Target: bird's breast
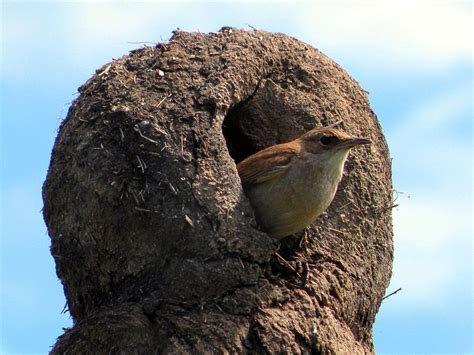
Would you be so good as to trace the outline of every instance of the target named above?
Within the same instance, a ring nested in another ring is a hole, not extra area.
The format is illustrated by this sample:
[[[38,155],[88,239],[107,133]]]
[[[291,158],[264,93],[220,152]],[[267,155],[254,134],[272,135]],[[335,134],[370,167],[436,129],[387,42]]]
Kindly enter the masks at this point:
[[[301,214],[306,214],[314,219],[328,207],[333,198],[342,175],[342,170],[334,169],[327,169],[326,166],[322,167],[317,164],[310,165],[306,164],[289,172],[287,184],[294,187],[291,192],[293,203],[293,207],[299,210]]]
[[[246,192],[256,212],[259,223],[275,238],[281,238],[294,233],[304,228],[311,223],[328,207],[333,198],[342,175],[342,168],[332,169],[327,169],[327,165],[319,166],[317,162],[313,164],[303,161],[296,161],[284,175],[277,179],[273,179],[267,182],[250,187]]]

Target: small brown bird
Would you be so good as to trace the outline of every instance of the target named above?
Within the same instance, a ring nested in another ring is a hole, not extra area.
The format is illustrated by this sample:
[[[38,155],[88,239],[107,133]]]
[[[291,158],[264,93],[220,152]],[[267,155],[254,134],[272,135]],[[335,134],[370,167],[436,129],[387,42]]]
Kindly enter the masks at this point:
[[[303,229],[311,223],[321,214],[325,211],[332,201],[342,176],[343,168],[350,149],[353,147],[370,143],[370,139],[352,137],[342,131],[332,128],[316,128],[290,142],[269,147],[250,156],[238,164],[237,167],[245,193],[254,208],[258,224],[272,237],[280,239]]]

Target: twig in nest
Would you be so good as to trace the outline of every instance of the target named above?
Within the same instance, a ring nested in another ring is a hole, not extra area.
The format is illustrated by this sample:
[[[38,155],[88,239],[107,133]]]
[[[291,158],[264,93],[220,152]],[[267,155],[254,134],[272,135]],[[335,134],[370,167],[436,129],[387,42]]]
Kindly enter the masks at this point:
[[[410,198],[411,196],[405,192],[404,191],[400,191],[396,189],[393,189],[393,191],[395,195],[394,199],[393,197],[393,202],[396,202],[399,197],[399,195],[405,194],[408,197],[406,198]]]
[[[308,230],[306,229],[305,228],[303,236],[300,238],[299,243],[299,248],[301,249],[306,243],[308,236]]]
[[[139,206],[135,206],[135,209],[138,211],[150,213],[152,212],[151,210],[138,207]]]
[[[137,154],[136,156],[139,163],[139,165],[142,171],[142,173],[145,173],[146,166],[145,162],[141,159],[140,158]]]
[[[135,132],[136,130],[142,138],[150,142],[155,144],[159,144],[160,143],[150,138],[143,135],[138,126],[139,125],[135,125],[134,128]]]
[[[391,293],[387,295],[382,298],[382,301],[389,297],[394,295],[400,291],[402,290],[402,288],[398,288],[398,289]]]
[[[159,44],[157,42],[141,41],[138,41],[134,42],[126,42],[129,44],[150,44],[155,45]]]
[[[332,228],[328,228],[328,230],[338,233],[342,235],[344,235],[346,234],[342,231]]]
[[[158,108],[164,101],[172,96],[172,93],[170,93],[161,100],[160,101],[157,105],[156,107]]]
[[[336,127],[337,126],[343,122],[343,120],[340,120],[328,126],[330,128]]]
[[[180,146],[181,156],[185,155],[184,154],[184,138],[182,134],[180,136]]]
[[[99,78],[100,77],[108,73],[111,67],[111,64],[108,64],[103,71],[98,74]]]
[[[297,274],[299,274],[293,266],[286,260],[280,255],[277,253],[274,254],[288,267],[294,272]]]
[[[400,205],[398,204],[392,204],[392,205],[385,207],[380,207],[380,210],[384,211],[384,212],[398,207]]]
[[[187,223],[192,227],[194,227],[194,224],[191,218],[186,214],[185,214],[184,218]]]

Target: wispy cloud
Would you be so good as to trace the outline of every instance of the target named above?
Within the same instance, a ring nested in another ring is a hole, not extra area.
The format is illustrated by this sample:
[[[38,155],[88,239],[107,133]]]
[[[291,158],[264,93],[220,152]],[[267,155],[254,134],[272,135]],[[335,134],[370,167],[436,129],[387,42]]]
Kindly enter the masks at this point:
[[[421,174],[428,178],[424,183],[428,190],[434,188],[458,193],[460,189],[467,189],[471,176],[468,168],[472,161],[472,80],[468,80],[457,87],[433,96],[417,106],[411,111],[401,115],[398,124],[387,134],[393,158],[394,169],[401,174],[400,178],[409,177],[412,182],[416,183]]]
[[[404,201],[398,211],[394,211],[395,257],[392,282],[392,288],[402,287],[404,296],[400,298],[403,307],[414,309],[435,309],[441,305],[448,305],[454,294],[463,288],[469,291],[472,281],[471,260],[470,252],[472,248],[470,239],[472,234],[470,222],[471,209],[468,203],[457,203],[451,199],[439,198],[432,196],[419,196],[409,201]]]
[[[469,119],[463,113],[472,108],[472,80],[468,79],[466,82],[448,91],[441,92],[440,94],[432,97],[424,102],[420,102],[419,106],[412,111],[399,118],[401,122],[395,133],[398,138],[406,137],[416,132],[422,132],[425,137],[428,132],[431,135],[449,134],[451,130],[450,128],[456,125],[459,121]]]
[[[298,2],[294,4],[283,2],[274,7],[264,7],[262,3],[245,2],[245,4],[225,1],[218,9],[214,2],[116,2],[102,3],[66,3],[6,4],[2,38],[5,50],[5,64],[12,79],[22,78],[26,80],[32,75],[27,71],[34,69],[36,56],[49,56],[52,69],[65,64],[76,68],[90,62],[89,66],[95,69],[98,63],[104,63],[113,57],[125,54],[127,50],[139,46],[130,42],[155,42],[167,39],[173,29],[180,27],[192,31],[216,31],[223,25],[245,27],[248,22],[256,27],[276,31],[282,31],[306,41],[337,57],[346,58],[368,68],[379,66],[393,70],[402,70],[424,68],[439,68],[471,58],[472,28],[472,12],[470,3],[395,2]],[[277,20],[268,21],[257,15],[264,9],[268,16]],[[39,27],[46,36],[39,41],[36,36]],[[219,8],[223,12],[216,17]],[[13,48],[21,53],[12,52]]]
[[[159,3],[154,3],[103,2],[99,3],[77,4],[71,4],[65,8],[64,16],[75,20],[70,22],[71,40],[77,45],[84,47],[88,47],[91,42],[94,43],[98,40],[103,41],[106,48],[118,43],[122,44],[129,42],[159,42],[162,38],[153,36],[153,33],[160,27],[162,22],[168,18],[178,18],[181,10],[182,12],[182,5],[171,3],[173,2]],[[169,32],[160,35],[170,36]],[[133,47],[138,46],[134,43]]]
[[[470,60],[472,45],[472,10],[470,2],[445,3],[435,2],[406,2],[366,2],[348,3],[344,2],[324,3],[315,3],[302,17],[301,28],[311,30],[309,37],[312,43],[322,43],[324,47],[347,54],[351,53],[354,58],[369,66],[375,65],[397,67],[417,66],[439,67],[450,65],[460,60]]]
[[[401,205],[394,213],[395,254],[394,271],[392,282],[393,287],[403,287],[406,297],[401,297],[406,307],[419,308],[435,308],[442,304],[447,304],[461,281],[468,284],[472,282],[471,256],[472,216],[472,192],[471,180],[472,148],[470,121],[472,116],[471,83],[428,99],[413,110],[400,118],[400,123],[395,131],[390,134],[390,142],[393,159],[394,170],[402,172],[394,177],[401,180],[406,175],[404,187],[412,190],[406,191],[411,197],[401,196]],[[466,132],[461,132],[455,127],[467,126]]]

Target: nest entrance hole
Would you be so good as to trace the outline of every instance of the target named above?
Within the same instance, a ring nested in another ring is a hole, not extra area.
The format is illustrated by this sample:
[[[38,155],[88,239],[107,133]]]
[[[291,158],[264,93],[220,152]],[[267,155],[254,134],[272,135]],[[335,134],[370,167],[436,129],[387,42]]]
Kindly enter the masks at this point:
[[[285,91],[270,80],[266,80],[261,85],[250,97],[236,104],[229,109],[223,122],[222,129],[229,153],[237,164],[249,156],[269,146],[290,141],[311,128],[305,129],[307,125],[313,126],[314,118],[309,114],[299,110],[295,112],[295,107],[288,105],[289,100],[284,98]]]
[[[238,163],[259,150],[255,143],[255,136],[252,140],[251,134],[247,128],[252,126],[252,118],[248,111],[249,101],[243,101],[232,107],[228,112],[223,122],[222,129],[226,142],[229,153],[236,163]]]

